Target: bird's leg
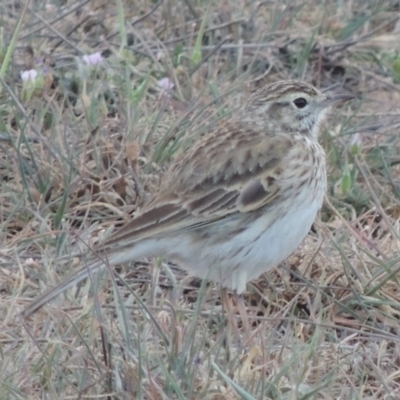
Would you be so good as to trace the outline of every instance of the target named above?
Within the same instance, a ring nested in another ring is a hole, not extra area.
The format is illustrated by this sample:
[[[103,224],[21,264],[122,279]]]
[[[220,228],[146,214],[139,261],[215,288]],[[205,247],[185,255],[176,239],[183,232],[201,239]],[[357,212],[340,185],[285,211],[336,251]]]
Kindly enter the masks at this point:
[[[226,313],[229,324],[237,339],[240,339],[240,329],[238,325],[238,319],[236,318],[237,310],[241,318],[242,326],[244,330],[246,336],[248,336],[250,332],[250,326],[245,304],[243,295],[235,294],[235,299],[236,305],[233,304],[231,296],[229,296],[228,290],[222,287],[221,292],[221,296],[223,307]]]
[[[236,306],[242,321],[242,325],[244,329],[244,331],[247,337],[250,333],[250,325],[247,311],[246,306],[244,299],[244,295],[243,294],[239,294],[235,292],[236,304]]]
[[[238,341],[239,337],[240,339],[240,334],[239,329],[237,324],[235,308],[230,297],[227,289],[225,288],[221,288],[221,297],[223,308],[226,314],[228,321],[229,326],[234,333],[234,335]]]

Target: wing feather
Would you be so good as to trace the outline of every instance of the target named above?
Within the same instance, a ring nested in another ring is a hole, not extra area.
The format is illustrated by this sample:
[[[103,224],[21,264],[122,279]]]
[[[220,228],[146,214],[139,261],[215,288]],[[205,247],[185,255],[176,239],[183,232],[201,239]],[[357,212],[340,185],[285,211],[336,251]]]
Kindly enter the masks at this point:
[[[284,159],[293,144],[289,137],[272,137],[260,142],[259,134],[246,127],[246,137],[235,126],[220,132],[221,140],[218,136],[218,131],[207,139],[199,146],[195,147],[171,167],[170,171],[166,174],[168,178],[158,194],[133,220],[112,235],[102,247],[115,244],[125,245],[146,238],[193,228],[214,222],[234,213],[246,213],[264,206],[279,196],[279,178],[285,166]]]

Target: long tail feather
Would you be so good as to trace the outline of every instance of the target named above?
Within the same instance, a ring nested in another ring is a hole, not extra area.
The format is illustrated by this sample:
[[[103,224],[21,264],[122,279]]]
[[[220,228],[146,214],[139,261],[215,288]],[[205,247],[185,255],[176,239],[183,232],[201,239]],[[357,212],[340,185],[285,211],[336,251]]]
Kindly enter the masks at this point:
[[[69,288],[84,280],[84,279],[97,273],[103,269],[107,266],[106,262],[98,259],[97,260],[75,272],[72,274],[57,286],[46,291],[41,295],[33,300],[24,310],[21,314],[23,318],[27,318],[30,316],[50,301],[52,300]]]

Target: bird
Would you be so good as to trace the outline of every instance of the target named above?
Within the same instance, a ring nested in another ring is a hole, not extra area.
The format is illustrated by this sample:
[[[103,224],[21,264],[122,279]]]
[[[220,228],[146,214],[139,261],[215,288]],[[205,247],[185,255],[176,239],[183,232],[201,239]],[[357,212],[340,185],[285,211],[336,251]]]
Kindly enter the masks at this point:
[[[244,293],[248,282],[278,265],[294,252],[308,233],[322,205],[327,188],[325,152],[318,141],[321,125],[334,104],[354,99],[354,95],[343,93],[324,93],[308,83],[294,80],[282,80],[263,86],[250,96],[237,111],[221,120],[219,124],[195,140],[191,147],[177,156],[163,178],[158,192],[131,220],[94,249],[94,259],[73,273],[57,286],[49,289],[31,301],[21,314],[26,318],[67,289],[106,267],[144,258],[162,257],[176,263],[191,275],[215,282],[239,295]]]

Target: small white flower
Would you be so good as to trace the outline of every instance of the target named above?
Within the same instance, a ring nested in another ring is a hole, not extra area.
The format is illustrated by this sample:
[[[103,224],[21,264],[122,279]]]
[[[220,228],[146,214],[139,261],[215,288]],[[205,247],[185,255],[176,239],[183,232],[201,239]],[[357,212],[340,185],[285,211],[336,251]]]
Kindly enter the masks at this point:
[[[32,70],[28,70],[22,71],[21,70],[20,75],[23,82],[32,82],[36,79],[38,74],[36,70],[34,69],[30,69]]]
[[[360,133],[355,133],[351,139],[350,144],[352,146],[358,146],[358,147],[362,146],[362,141],[363,143],[362,137]]]
[[[97,52],[89,55],[84,55],[83,58],[84,62],[88,65],[93,66],[100,64],[102,62],[103,58],[101,54],[101,52]]]
[[[350,143],[350,150],[353,155],[359,154],[361,152],[363,143],[363,139],[360,133],[357,133],[351,138]]]
[[[174,83],[168,77],[164,77],[157,82],[160,88],[161,87],[163,89],[168,90],[172,89],[174,87]]]

